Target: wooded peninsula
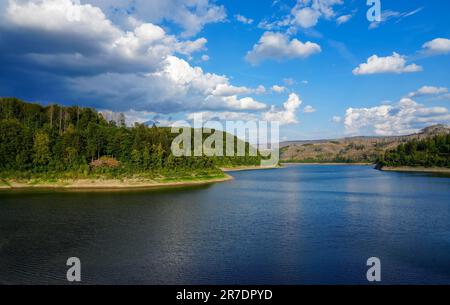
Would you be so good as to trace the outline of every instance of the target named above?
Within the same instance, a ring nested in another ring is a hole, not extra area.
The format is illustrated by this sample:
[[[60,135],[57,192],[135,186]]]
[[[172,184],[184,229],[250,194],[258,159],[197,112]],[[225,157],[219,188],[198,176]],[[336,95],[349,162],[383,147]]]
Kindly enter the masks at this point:
[[[75,106],[67,107],[54,104],[44,106],[33,103],[27,103],[15,98],[0,98],[0,186],[6,187],[45,186],[104,186],[106,181],[116,181],[107,185],[124,186],[152,186],[160,184],[176,185],[181,183],[192,184],[220,181],[230,179],[219,168],[229,168],[258,166],[261,162],[261,155],[253,156],[249,154],[251,144],[245,143],[246,156],[200,157],[175,157],[171,151],[171,142],[178,135],[172,133],[170,128],[136,124],[131,127],[126,126],[124,115],[120,115],[118,120],[107,121],[104,116],[94,109]],[[234,136],[235,144],[241,140]]]

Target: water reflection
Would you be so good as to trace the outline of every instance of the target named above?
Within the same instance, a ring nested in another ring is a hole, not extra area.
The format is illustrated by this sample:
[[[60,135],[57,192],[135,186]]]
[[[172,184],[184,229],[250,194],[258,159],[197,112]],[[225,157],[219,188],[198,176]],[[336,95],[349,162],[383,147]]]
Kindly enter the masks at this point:
[[[157,191],[144,191],[101,193],[36,192],[0,193],[0,283],[65,283],[65,259],[77,255],[82,261],[84,283],[112,284],[262,284],[365,283],[366,261],[369,256],[377,256],[382,259],[385,283],[450,283],[450,179],[423,175],[378,172],[369,167],[345,166],[318,166],[306,165],[274,170],[233,173],[235,180],[211,186]]]

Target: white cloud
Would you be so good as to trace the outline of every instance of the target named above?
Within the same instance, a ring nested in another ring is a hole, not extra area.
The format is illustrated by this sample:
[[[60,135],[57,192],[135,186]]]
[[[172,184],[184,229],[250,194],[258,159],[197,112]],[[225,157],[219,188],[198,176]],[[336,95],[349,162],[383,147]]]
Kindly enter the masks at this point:
[[[289,15],[285,16],[278,20],[271,22],[264,20],[260,22],[259,27],[268,30],[273,30],[287,27],[291,27],[307,29],[316,26],[321,18],[330,19],[335,18],[336,14],[334,10],[334,6],[344,4],[343,0],[297,0],[296,4],[290,11]]]
[[[170,81],[174,84],[184,88],[190,88],[208,95],[214,87],[215,88],[223,84],[228,84],[228,79],[224,76],[208,73],[204,73],[200,67],[193,67],[186,61],[174,56],[169,56],[166,61],[163,69],[153,74],[155,76],[163,77]]]
[[[441,94],[448,93],[448,89],[445,87],[425,86],[421,87],[421,88],[414,92],[409,93],[408,96],[412,98],[413,97],[417,97],[427,95],[437,95]]]
[[[254,91],[255,94],[264,94],[266,92],[266,88],[262,85],[259,85]]]
[[[131,109],[144,114],[152,112],[165,113],[205,110],[234,110],[245,111],[266,109],[266,105],[249,97],[238,95],[263,93],[266,89],[261,86],[255,89],[231,85],[227,76],[208,73],[177,56],[181,54],[190,58],[191,54],[205,49],[206,39],[181,40],[169,34],[161,27],[151,23],[143,23],[136,20],[132,23],[136,26],[133,30],[125,31],[108,19],[101,9],[89,4],[78,5],[70,0],[33,0],[28,2],[11,0],[0,14],[7,16],[0,20],[0,29],[5,35],[0,36],[1,44],[11,45],[6,38],[13,37],[20,40],[20,47],[11,47],[12,54],[21,60],[26,67],[30,65],[50,74],[59,81],[60,92],[65,92],[60,102],[70,99],[84,105],[125,112]],[[67,18],[67,11],[77,11],[77,18]],[[198,1],[191,1],[193,7],[200,5]],[[1,48],[0,55],[4,54],[7,49]]]
[[[315,108],[310,105],[308,105],[304,108],[303,112],[304,110],[304,113],[313,113],[317,111]]]
[[[406,57],[394,52],[392,56],[383,57],[379,57],[376,55],[369,57],[366,63],[363,63],[353,70],[354,75],[374,74],[381,73],[398,73],[396,74],[405,73],[418,72],[423,70],[421,66],[414,64],[407,65],[406,61]]]
[[[299,26],[303,28],[308,28],[313,27],[317,24],[319,19],[321,15],[322,14],[318,11],[308,7],[306,7],[301,9],[293,11],[295,25]]]
[[[296,39],[289,40],[289,38],[285,33],[265,32],[261,37],[258,43],[254,45],[252,50],[247,53],[246,60],[255,65],[266,59],[279,60],[297,58],[305,58],[314,54],[322,52],[319,45],[315,43],[309,42],[304,43]]]
[[[297,94],[291,93],[287,101],[283,105],[283,109],[277,109],[273,106],[269,111],[262,114],[262,119],[269,121],[278,121],[281,125],[290,124],[294,124],[298,123],[296,116],[296,112],[302,103]]]
[[[263,103],[256,101],[252,98],[251,97],[247,97],[239,99],[235,96],[232,96],[228,97],[224,97],[224,100],[229,108],[233,109],[242,110],[259,110],[267,108],[267,106]]]
[[[343,0],[298,0],[296,5],[291,11],[291,13],[294,17],[294,23],[300,27],[307,28],[315,26],[318,22],[321,17],[328,19],[335,17],[333,6],[343,4]]]
[[[157,70],[166,57],[175,53],[189,56],[193,53],[203,50],[207,41],[204,37],[191,41],[180,41],[174,35],[169,35],[159,26],[149,23],[140,23],[131,31],[123,31],[109,20],[99,8],[88,4],[78,5],[70,0],[34,0],[26,2],[11,0],[5,12],[5,18],[0,19],[0,27],[2,32],[6,33],[11,32],[14,36],[14,42],[27,47],[27,49],[18,48],[14,50],[17,55],[22,55],[22,60],[26,59],[40,65],[42,69],[59,70],[63,67],[74,69],[78,73],[83,69],[89,74],[97,73],[97,70],[109,70],[109,72],[140,71],[148,71]],[[45,47],[41,44],[45,40]]]
[[[201,60],[206,62],[207,61],[211,60],[209,59],[211,58],[207,55],[205,54],[201,56]]]
[[[342,122],[342,117],[338,116],[333,116],[332,121],[333,122],[337,124],[338,124]]]
[[[237,87],[225,83],[217,85],[217,86],[212,93],[213,95],[218,96],[231,96],[236,95],[247,94],[251,92],[252,91],[248,88],[244,87]]]
[[[244,86],[238,87],[231,85],[227,83],[223,83],[218,85],[217,86],[212,92],[212,95],[217,96],[223,96],[223,97],[236,95],[251,94],[256,94],[258,95],[263,94],[266,92],[266,88],[262,85],[260,85],[256,88],[248,88]],[[278,90],[280,86],[276,86]]]
[[[110,41],[122,35],[121,31],[115,27],[110,22],[99,8],[88,5],[78,5],[69,0],[44,0],[46,1],[32,0],[27,2],[14,0],[11,0],[6,8],[5,14],[0,22],[11,26],[29,29],[37,29],[49,31],[53,33],[65,33],[68,35],[81,34],[90,38],[99,38],[101,42],[106,41]]]
[[[271,87],[271,91],[278,93],[281,93],[285,91],[286,89],[285,87],[277,85],[275,85]]]
[[[236,15],[235,16],[236,20],[242,23],[247,24],[252,24],[254,20],[250,18],[248,18],[242,15],[238,14]]]
[[[382,105],[370,108],[351,108],[347,109],[344,122],[347,132],[351,134],[373,134],[385,136],[392,135],[399,135],[415,133],[427,126],[440,123],[447,124],[450,122],[450,113],[448,109],[443,107],[427,107],[409,98],[402,98],[398,103],[390,105]]]
[[[201,116],[204,121],[254,121],[258,120],[258,116],[254,115],[256,114],[251,114],[243,112],[224,111],[220,112],[204,111],[200,111],[202,112],[197,112],[188,114],[187,117],[188,120],[192,120],[196,117],[197,117]]]
[[[349,21],[352,17],[352,15],[343,15],[341,16],[336,19],[336,23],[339,25],[343,24]]]
[[[434,55],[435,54],[446,54],[450,53],[450,39],[442,38],[437,38],[435,39],[427,42],[423,45],[424,51],[428,54]]]
[[[215,4],[214,1],[206,0],[110,0],[89,0],[92,4],[99,7],[112,18],[116,19],[120,17],[127,19],[131,14],[135,19],[148,21],[154,23],[160,23],[167,21],[178,25],[183,30],[182,35],[183,37],[193,36],[199,33],[205,25],[212,23],[222,22],[226,20],[226,11],[224,6]]]
[[[124,107],[129,107],[141,111],[156,110],[160,113],[168,113],[188,111],[211,110],[260,110],[268,107],[263,103],[259,102],[250,97],[237,98],[237,95],[253,92],[255,90],[244,87],[236,87],[230,84],[227,77],[205,72],[199,67],[192,67],[187,61],[170,55],[164,63],[159,71],[142,75],[109,73],[96,76],[79,77],[70,81],[71,89],[77,91],[86,99],[93,96],[99,97],[102,101],[105,108],[125,111]]]

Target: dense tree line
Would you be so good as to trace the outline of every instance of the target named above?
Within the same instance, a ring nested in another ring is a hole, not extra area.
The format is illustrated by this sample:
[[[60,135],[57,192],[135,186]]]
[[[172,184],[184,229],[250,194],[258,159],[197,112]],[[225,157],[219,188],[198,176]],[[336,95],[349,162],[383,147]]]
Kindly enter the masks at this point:
[[[94,172],[160,173],[169,171],[176,172],[183,172],[217,170],[217,166],[258,165],[261,159],[259,156],[251,157],[247,155],[243,157],[174,157],[171,151],[171,142],[177,135],[171,133],[170,128],[158,127],[154,126],[150,127],[140,124],[130,127],[125,126],[125,118],[121,115],[119,122],[108,122],[94,109],[74,106],[66,107],[55,105],[42,106],[38,104],[27,103],[14,98],[0,98],[0,172],[10,172],[15,171],[36,173],[55,172],[77,172],[87,174]],[[247,142],[246,150],[250,150]]]
[[[384,157],[379,160],[379,166],[410,166],[433,167],[450,167],[450,134],[443,134],[421,140],[415,140],[399,145],[396,149],[388,151],[385,153]]]

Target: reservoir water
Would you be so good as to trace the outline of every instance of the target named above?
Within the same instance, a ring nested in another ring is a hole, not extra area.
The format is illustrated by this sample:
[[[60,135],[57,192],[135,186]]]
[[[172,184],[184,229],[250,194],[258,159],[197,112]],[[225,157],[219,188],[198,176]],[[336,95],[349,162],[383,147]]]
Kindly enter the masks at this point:
[[[167,190],[112,192],[10,191],[0,192],[0,284],[66,284],[66,262],[69,257],[77,257],[81,260],[82,282],[86,284],[366,284],[367,258],[378,257],[382,262],[382,284],[450,284],[450,178],[421,174],[382,172],[363,166],[328,166],[304,165],[272,170],[249,171],[232,173],[234,180],[208,186]]]

